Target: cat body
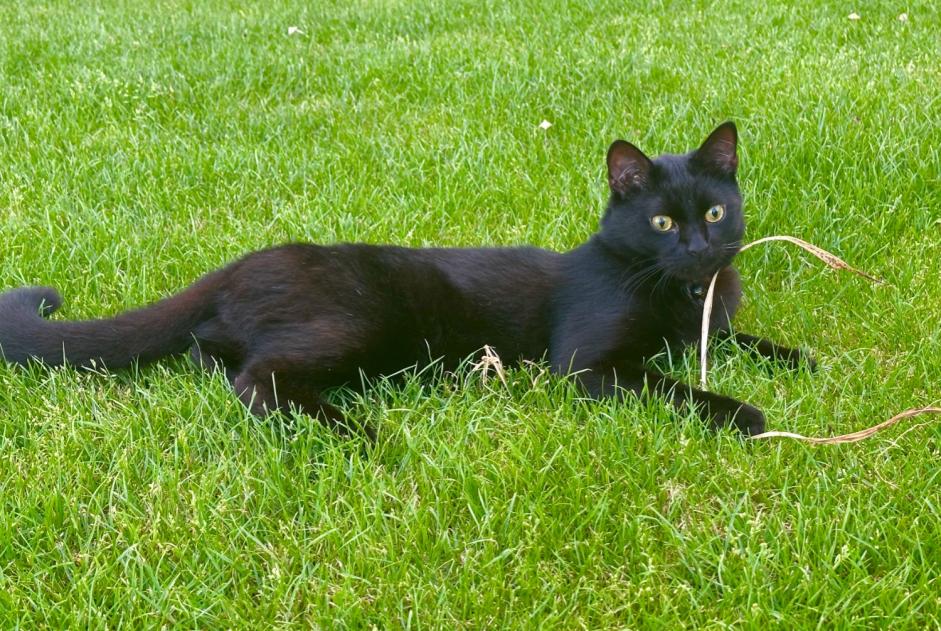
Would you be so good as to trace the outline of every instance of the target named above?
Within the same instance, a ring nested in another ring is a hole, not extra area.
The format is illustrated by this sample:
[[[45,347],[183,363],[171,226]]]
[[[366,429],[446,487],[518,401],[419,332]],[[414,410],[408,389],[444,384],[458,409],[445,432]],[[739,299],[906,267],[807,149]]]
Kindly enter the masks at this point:
[[[202,278],[182,292],[150,306],[101,320],[65,321],[43,319],[62,303],[55,290],[39,287],[16,289],[0,295],[0,350],[7,361],[23,364],[34,358],[51,365],[123,367],[135,361],[146,362],[190,348],[193,359],[203,367],[224,369],[238,396],[258,415],[293,406],[318,415],[341,430],[348,428],[342,413],[322,399],[323,390],[398,371],[437,360],[450,370],[488,344],[507,362],[548,360],[553,372],[573,375],[591,396],[621,396],[625,391],[660,393],[681,406],[693,403],[703,416],[718,427],[730,423],[749,435],[763,431],[764,417],[758,409],[728,397],[693,389],[647,369],[644,361],[668,347],[689,345],[698,341],[705,289],[713,273],[720,270],[710,330],[727,334],[741,294],[738,276],[730,264],[741,243],[744,224],[735,176],[737,139],[734,126],[726,122],[698,150],[682,156],[662,156],[653,162],[624,140],[613,143],[608,155],[608,174],[612,195],[599,232],[573,251],[559,253],[531,247],[418,249],[358,244],[292,244],[255,252]],[[756,338],[742,337],[752,350],[797,366],[800,354]]]

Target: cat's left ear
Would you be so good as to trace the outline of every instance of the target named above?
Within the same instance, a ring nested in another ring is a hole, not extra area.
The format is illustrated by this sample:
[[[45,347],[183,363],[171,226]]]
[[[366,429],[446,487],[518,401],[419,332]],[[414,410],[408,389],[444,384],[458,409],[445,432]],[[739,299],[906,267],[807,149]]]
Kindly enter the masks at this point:
[[[707,172],[722,176],[732,176],[736,174],[738,164],[737,149],[737,130],[733,121],[724,122],[714,130],[694,154],[692,160],[694,164]]]

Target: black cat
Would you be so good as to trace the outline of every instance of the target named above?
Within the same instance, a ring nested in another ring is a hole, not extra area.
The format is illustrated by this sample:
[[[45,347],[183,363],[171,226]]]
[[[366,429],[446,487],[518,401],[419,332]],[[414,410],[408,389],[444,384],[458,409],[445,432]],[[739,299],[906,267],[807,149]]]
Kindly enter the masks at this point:
[[[192,358],[203,367],[224,369],[239,397],[256,415],[293,406],[318,415],[341,431],[348,428],[340,411],[321,398],[324,389],[360,381],[360,371],[374,377],[439,358],[450,368],[488,344],[506,361],[548,359],[553,372],[574,375],[590,396],[618,396],[627,391],[661,393],[679,406],[691,403],[715,426],[733,425],[748,435],[764,431],[762,411],[729,397],[697,390],[645,368],[645,360],[670,345],[694,344],[698,339],[705,287],[713,273],[720,269],[711,329],[728,337],[729,321],[740,301],[739,277],[731,266],[745,229],[737,177],[737,130],[730,121],[718,127],[699,149],[684,155],[664,155],[652,161],[630,143],[618,140],[608,149],[607,164],[611,197],[598,232],[581,246],[565,254],[535,248],[413,249],[355,244],[317,245],[292,244],[253,253],[202,278],[182,292],[147,307],[96,321],[53,321],[42,319],[60,307],[61,297],[50,287],[20,288],[0,294],[0,348],[6,361],[23,364],[33,357],[48,365],[89,366],[96,362],[113,369],[191,349]],[[738,333],[735,337],[757,353],[798,366],[801,352]]]

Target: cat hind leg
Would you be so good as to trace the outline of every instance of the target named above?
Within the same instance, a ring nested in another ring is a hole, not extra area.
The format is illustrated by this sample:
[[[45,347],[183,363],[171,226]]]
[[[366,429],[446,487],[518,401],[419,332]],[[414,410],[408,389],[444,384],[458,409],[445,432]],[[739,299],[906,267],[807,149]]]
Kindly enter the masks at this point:
[[[222,371],[228,381],[232,383],[240,370],[240,366],[243,360],[243,349],[241,343],[230,334],[229,327],[219,318],[212,318],[199,324],[193,332],[194,342],[190,349],[189,356],[192,362],[197,366],[209,372]]]
[[[322,393],[317,387],[316,375],[304,371],[276,373],[255,368],[244,370],[233,379],[233,387],[238,397],[255,416],[263,417],[276,412],[294,412],[310,414],[341,435],[349,437],[359,430],[371,440],[375,440],[375,432],[371,427],[350,422],[341,410],[324,400]]]
[[[189,357],[192,363],[198,367],[210,373],[217,371],[221,371],[229,383],[233,383],[235,376],[233,371],[220,356],[211,353],[203,348],[197,343],[192,345],[189,352]]]
[[[234,390],[242,402],[258,417],[277,411],[288,412],[294,409],[314,416],[339,433],[346,434],[361,432],[372,438],[374,434],[372,430],[346,418],[341,411],[324,400],[322,391],[356,380],[364,350],[364,340],[368,332],[354,327],[344,319],[321,318],[313,321],[284,325],[255,336],[238,372],[233,381]]]

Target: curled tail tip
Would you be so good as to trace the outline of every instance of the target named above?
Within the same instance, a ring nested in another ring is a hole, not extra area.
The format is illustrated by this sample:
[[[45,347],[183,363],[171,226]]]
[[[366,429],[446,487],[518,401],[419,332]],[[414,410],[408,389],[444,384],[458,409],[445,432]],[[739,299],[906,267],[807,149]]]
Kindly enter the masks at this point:
[[[48,316],[57,310],[62,304],[62,298],[56,290],[50,287],[38,286],[25,287],[9,290],[0,294],[0,318],[9,317],[15,315],[22,315],[23,311]]]

